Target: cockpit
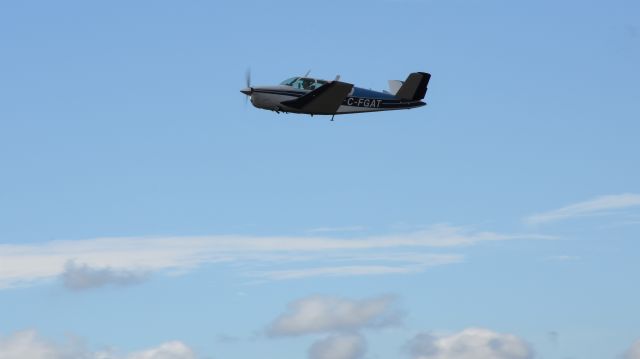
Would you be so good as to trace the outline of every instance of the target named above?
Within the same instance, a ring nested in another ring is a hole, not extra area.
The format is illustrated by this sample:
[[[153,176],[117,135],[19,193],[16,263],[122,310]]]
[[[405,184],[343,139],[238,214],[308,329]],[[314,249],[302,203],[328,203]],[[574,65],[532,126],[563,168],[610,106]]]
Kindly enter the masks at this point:
[[[311,78],[301,77],[293,77],[283,81],[280,85],[290,86],[297,89],[308,90],[314,90],[329,82]]]

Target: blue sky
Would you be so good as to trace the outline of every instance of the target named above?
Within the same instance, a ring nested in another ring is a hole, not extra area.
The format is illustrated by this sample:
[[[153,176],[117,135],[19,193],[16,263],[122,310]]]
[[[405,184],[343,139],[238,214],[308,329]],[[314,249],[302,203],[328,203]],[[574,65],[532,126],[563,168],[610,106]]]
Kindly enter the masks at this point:
[[[0,3],[0,358],[188,359],[258,357],[327,359],[398,358],[427,359],[565,359],[640,358],[639,264],[640,204],[640,89],[640,5],[633,0],[597,1],[478,2],[389,0],[330,2],[25,1]],[[246,106],[241,90],[245,69],[251,67],[254,84],[273,84],[311,69],[314,76],[340,79],[366,88],[385,89],[388,79],[403,79],[412,71],[432,73],[424,109],[328,118],[276,114]]]

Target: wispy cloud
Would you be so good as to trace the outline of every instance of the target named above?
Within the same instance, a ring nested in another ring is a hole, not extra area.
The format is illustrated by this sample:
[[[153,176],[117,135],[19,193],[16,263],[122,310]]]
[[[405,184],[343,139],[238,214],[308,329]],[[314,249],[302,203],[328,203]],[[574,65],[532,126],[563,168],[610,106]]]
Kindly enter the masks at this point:
[[[490,232],[479,232],[446,225],[438,225],[421,231],[391,235],[354,238],[337,238],[313,236],[292,236],[270,237],[240,236],[163,237],[129,237],[47,242],[35,244],[0,244],[0,289],[28,284],[62,275],[62,279],[72,287],[91,287],[99,283],[123,283],[137,280],[136,273],[149,273],[158,271],[185,272],[204,264],[233,264],[240,274],[262,280],[291,279],[318,276],[341,276],[413,273],[421,271],[431,266],[462,262],[465,256],[455,253],[441,253],[442,250],[475,245],[485,242],[549,238],[532,235],[509,235]],[[69,260],[81,263],[81,267],[68,267]]]
[[[241,339],[240,337],[222,333],[221,333],[216,336],[216,341],[219,343],[235,343],[240,341]]]
[[[362,226],[345,226],[343,227],[323,227],[315,228],[308,231],[311,233],[320,233],[349,232],[360,232],[366,230],[366,227]]]
[[[392,253],[389,257],[363,255],[362,258],[353,258],[352,261],[365,260],[370,260],[376,262],[390,263],[386,265],[379,264],[375,265],[335,265],[317,267],[293,268],[282,270],[267,270],[253,273],[253,277],[271,280],[278,280],[297,279],[315,277],[328,277],[351,276],[394,274],[406,274],[422,272],[429,267],[450,264],[460,263],[464,261],[464,256],[459,254],[435,254],[399,256]]]
[[[628,194],[610,195],[602,196],[586,201],[573,204],[557,209],[532,215],[525,218],[526,224],[536,225],[574,218],[589,216],[602,215],[607,213],[612,210],[618,210],[636,206],[640,206],[640,194],[626,193]]]

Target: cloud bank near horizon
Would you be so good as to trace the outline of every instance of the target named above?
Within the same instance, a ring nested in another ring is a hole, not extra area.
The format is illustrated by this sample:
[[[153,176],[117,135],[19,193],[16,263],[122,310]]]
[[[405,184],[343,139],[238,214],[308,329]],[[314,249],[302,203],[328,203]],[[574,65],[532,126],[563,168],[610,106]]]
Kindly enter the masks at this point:
[[[430,333],[421,333],[417,335],[407,343],[407,351],[412,359],[531,359],[535,357],[533,349],[522,339],[514,335],[498,333],[485,328],[467,328],[460,332],[447,335],[438,335]]]
[[[71,341],[64,344],[60,344],[46,340],[39,336],[37,332],[33,330],[27,330],[14,333],[5,337],[0,336],[0,358],[7,359],[54,359],[75,358],[98,359],[196,359],[198,358],[195,352],[185,344],[179,341],[173,341],[160,344],[159,346],[138,351],[127,354],[121,354],[110,349],[95,351],[89,350],[80,343]]]

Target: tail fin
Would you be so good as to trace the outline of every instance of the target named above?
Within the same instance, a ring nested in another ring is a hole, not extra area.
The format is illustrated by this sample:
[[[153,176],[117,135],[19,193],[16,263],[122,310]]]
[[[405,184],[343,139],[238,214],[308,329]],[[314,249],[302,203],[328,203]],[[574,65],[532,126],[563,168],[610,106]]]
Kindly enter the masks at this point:
[[[419,72],[411,73],[395,95],[402,100],[416,101],[421,100],[426,96],[427,86],[431,76],[429,73]]]

